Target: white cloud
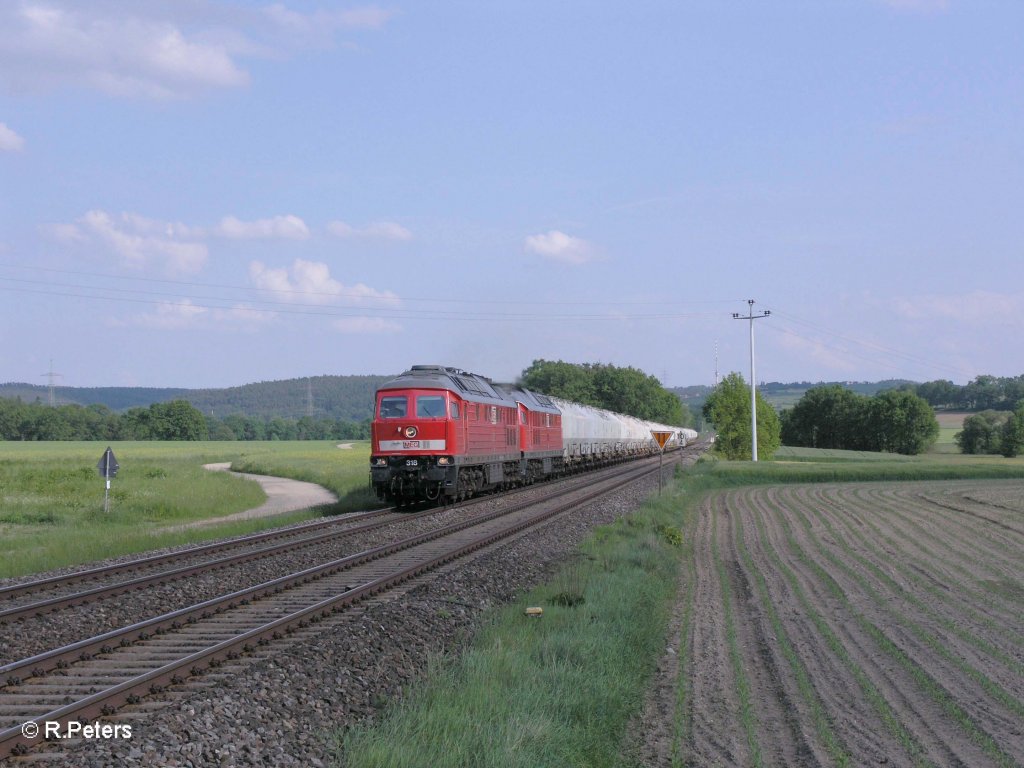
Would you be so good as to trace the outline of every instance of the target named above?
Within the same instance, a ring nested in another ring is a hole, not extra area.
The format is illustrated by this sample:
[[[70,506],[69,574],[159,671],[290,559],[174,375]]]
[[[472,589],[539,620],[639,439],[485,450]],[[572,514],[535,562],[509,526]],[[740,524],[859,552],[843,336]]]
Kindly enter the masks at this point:
[[[402,327],[399,323],[382,318],[361,316],[336,320],[333,324],[334,329],[342,333],[361,334],[390,333],[402,331]]]
[[[409,230],[395,222],[383,221],[372,222],[363,228],[356,228],[342,221],[333,221],[327,224],[328,232],[340,238],[361,238],[396,241],[410,241],[413,236]]]
[[[255,330],[277,317],[277,313],[254,309],[248,305],[240,304],[227,308],[208,307],[195,305],[191,299],[184,298],[176,301],[158,302],[154,312],[136,316],[126,324],[165,330],[184,330],[211,329],[224,330],[227,325],[242,330]]]
[[[333,304],[343,300],[350,303],[390,307],[398,306],[401,300],[391,291],[379,291],[361,283],[348,286],[331,277],[329,266],[324,263],[296,259],[290,268],[271,269],[258,261],[251,262],[249,267],[250,279],[257,288],[274,292],[281,301],[308,304]]]
[[[214,310],[214,317],[220,322],[228,322],[252,328],[266,324],[278,316],[277,312],[256,309],[246,304],[239,304],[227,309]]]
[[[291,10],[280,4],[276,4],[263,9],[265,16],[277,29],[278,34],[282,33],[295,35],[307,42],[334,36],[338,31],[361,28],[366,29],[380,29],[394,16],[394,12],[372,6],[336,11],[317,11],[305,14]]]
[[[0,151],[21,151],[24,147],[24,139],[18,134],[4,123],[0,121]]]
[[[177,273],[195,273],[203,267],[208,257],[208,249],[204,243],[195,241],[195,232],[181,224],[155,221],[132,213],[122,213],[118,220],[102,210],[91,210],[73,224],[59,224],[50,226],[50,231],[66,242],[95,239],[105,243],[120,256],[124,265],[136,268],[147,266],[154,262],[162,265],[166,271]]]
[[[901,12],[929,14],[934,13],[943,12],[949,9],[949,0],[881,0],[882,3],[890,8]]]
[[[88,238],[76,224],[70,223],[43,224],[40,228],[45,235],[59,242],[66,244],[81,242],[85,242]]]
[[[224,237],[232,239],[290,239],[297,240],[309,238],[309,229],[302,219],[293,215],[284,215],[247,222],[240,220],[233,216],[227,216],[222,219],[217,229],[218,234]]]
[[[893,300],[893,307],[897,314],[910,320],[921,320],[939,318],[951,319],[959,323],[982,326],[1000,322],[1009,322],[1020,323],[1020,318],[1024,316],[1024,294],[1011,294],[980,290],[957,295],[927,295],[904,297],[899,297]]]
[[[525,240],[525,247],[528,252],[534,253],[553,260],[574,265],[580,265],[592,259],[592,250],[588,242],[580,238],[574,237],[557,230],[552,230],[547,233],[529,236]]]
[[[195,306],[189,299],[173,302],[160,302],[157,306],[155,313],[138,317],[139,324],[148,327],[174,330],[195,327],[209,310],[204,307]]]
[[[204,37],[203,30],[185,32],[174,19],[145,17],[140,7],[115,9],[67,2],[27,2],[7,6],[0,14],[0,25],[6,30],[0,41],[0,68],[6,71],[5,79],[20,86],[35,85],[47,86],[74,85],[98,90],[114,96],[140,96],[163,99],[186,96],[212,88],[236,87],[248,84],[248,74],[232,59],[232,52],[223,43]]]
[[[372,6],[339,11],[297,12],[281,4],[260,8],[208,2],[120,2],[65,0],[25,0],[0,4],[0,80],[19,88],[85,87],[112,95],[164,99],[189,97],[211,90],[247,86],[250,77],[241,61],[251,57],[280,59],[307,51],[311,46],[330,47],[341,33],[381,28],[394,14]]]
[[[829,346],[819,340],[800,336],[790,331],[783,331],[777,335],[779,346],[783,349],[793,353],[799,359],[803,361],[811,360],[817,365],[834,374],[852,374],[864,363],[856,361],[844,350]]]

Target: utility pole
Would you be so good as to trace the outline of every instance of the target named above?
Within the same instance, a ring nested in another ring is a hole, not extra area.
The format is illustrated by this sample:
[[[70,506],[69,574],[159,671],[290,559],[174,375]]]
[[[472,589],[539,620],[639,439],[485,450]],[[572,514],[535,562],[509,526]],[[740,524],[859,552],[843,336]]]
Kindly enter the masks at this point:
[[[755,301],[751,299],[748,303],[748,316],[742,316],[736,312],[732,314],[733,319],[745,319],[749,321],[750,371],[751,405],[752,447],[752,462],[758,462],[757,441],[756,402],[754,335],[754,330],[753,320],[770,316],[770,311],[766,310],[762,314],[754,315],[753,308]]]

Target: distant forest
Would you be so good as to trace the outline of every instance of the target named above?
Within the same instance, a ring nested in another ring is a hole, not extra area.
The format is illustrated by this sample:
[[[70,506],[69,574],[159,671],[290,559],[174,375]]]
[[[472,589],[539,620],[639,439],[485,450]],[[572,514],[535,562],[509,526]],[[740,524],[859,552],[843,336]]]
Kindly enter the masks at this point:
[[[919,396],[935,409],[965,411],[998,410],[1010,411],[1024,396],[1024,375],[1013,377],[997,377],[989,375],[981,375],[962,386],[947,380],[939,380],[922,383],[899,379],[870,382],[835,381],[827,382],[760,382],[757,389],[776,409],[781,410],[791,406],[809,389],[828,386],[838,386],[861,395],[873,396],[887,390],[909,391]],[[698,412],[714,387],[699,385],[671,389],[691,410]]]
[[[30,440],[194,439],[197,433],[224,440],[315,439],[367,439],[376,389],[392,376],[319,376],[306,378],[257,383],[222,389],[140,388],[121,387],[95,388],[55,387],[53,392],[55,408],[48,407],[50,394],[46,386],[12,383],[0,384],[0,440]],[[875,382],[830,382],[868,397],[888,389],[914,392],[935,408],[971,411],[1011,411],[1024,397],[1024,376],[1004,378],[983,375],[962,386],[943,380],[920,384],[903,380]],[[760,393],[779,411],[791,406],[809,389],[826,384],[806,382],[769,382],[758,385]],[[698,414],[713,388],[704,385],[671,389],[690,413]],[[184,432],[193,437],[173,437]],[[186,403],[191,407],[183,410],[179,403]],[[616,403],[620,411],[627,406]]]
[[[304,417],[348,421],[361,421],[371,416],[376,388],[394,376],[323,376],[255,383],[229,388],[211,389],[117,387],[88,388],[54,387],[54,405],[101,405],[115,412],[185,399],[206,416],[218,419],[236,415],[262,420],[277,418],[297,420]],[[20,399],[24,403],[49,403],[49,389],[45,386],[16,383],[0,384],[0,398]]]

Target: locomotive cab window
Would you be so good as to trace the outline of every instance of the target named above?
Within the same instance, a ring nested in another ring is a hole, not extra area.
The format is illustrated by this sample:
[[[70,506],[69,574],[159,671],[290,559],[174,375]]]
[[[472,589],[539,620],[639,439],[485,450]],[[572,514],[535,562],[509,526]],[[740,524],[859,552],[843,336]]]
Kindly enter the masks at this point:
[[[418,396],[416,402],[416,416],[420,418],[443,418],[445,415],[445,398],[442,396]]]
[[[381,398],[379,417],[383,419],[396,418],[404,418],[407,413],[407,397],[403,396],[387,396]]]
[[[452,401],[450,404],[450,415],[452,419],[460,419],[459,403]]]

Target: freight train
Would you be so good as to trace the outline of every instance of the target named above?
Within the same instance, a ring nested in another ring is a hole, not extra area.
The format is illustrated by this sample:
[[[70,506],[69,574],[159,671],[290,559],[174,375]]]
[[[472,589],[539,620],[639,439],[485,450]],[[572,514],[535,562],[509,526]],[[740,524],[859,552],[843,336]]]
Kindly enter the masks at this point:
[[[424,502],[450,503],[490,491],[526,484],[660,451],[651,431],[670,432],[666,449],[680,447],[698,437],[693,430],[660,424],[540,394],[516,385],[499,385],[486,378],[456,368],[433,365],[416,365],[378,389],[372,426],[371,483],[379,499],[400,506]]]

